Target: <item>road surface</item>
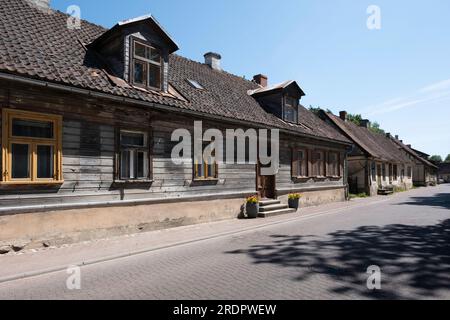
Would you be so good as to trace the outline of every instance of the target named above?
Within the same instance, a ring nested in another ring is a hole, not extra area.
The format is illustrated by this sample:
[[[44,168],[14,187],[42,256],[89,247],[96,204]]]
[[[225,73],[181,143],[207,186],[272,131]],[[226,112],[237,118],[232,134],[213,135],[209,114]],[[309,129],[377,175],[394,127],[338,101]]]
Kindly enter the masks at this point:
[[[69,287],[73,288],[80,283],[81,289],[70,290],[66,283],[70,275],[66,272],[57,272],[24,279],[0,283],[0,299],[243,299],[247,300],[300,299],[450,299],[450,184],[433,188],[424,188],[386,198],[361,200],[363,205],[338,212],[301,219],[182,245],[81,267],[79,283],[72,276]],[[369,280],[372,290],[368,288],[368,267],[380,271],[379,278],[377,273]]]

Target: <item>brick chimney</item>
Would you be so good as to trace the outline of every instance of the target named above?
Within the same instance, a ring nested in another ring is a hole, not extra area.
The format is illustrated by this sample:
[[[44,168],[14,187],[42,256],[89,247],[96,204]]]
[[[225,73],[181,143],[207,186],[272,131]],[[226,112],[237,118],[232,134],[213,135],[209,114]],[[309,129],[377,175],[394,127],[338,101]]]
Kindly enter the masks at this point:
[[[344,121],[348,120],[347,119],[347,114],[349,114],[345,111],[341,111],[339,114],[340,118]]]
[[[395,139],[398,140],[399,140],[399,135],[395,135]]]
[[[254,82],[258,84],[263,87],[267,87],[268,85],[268,77],[262,74],[258,74],[253,77]]]
[[[392,133],[386,133],[386,137],[390,139],[392,137],[391,134]]]
[[[366,119],[364,119],[360,121],[360,127],[367,128],[369,128],[370,124],[370,121]]]
[[[204,55],[205,60],[205,64],[209,66],[214,70],[218,71],[222,71],[221,64],[221,60],[222,58],[220,54],[212,52],[209,52]]]
[[[412,149],[412,145],[410,144],[407,145],[408,148]]]

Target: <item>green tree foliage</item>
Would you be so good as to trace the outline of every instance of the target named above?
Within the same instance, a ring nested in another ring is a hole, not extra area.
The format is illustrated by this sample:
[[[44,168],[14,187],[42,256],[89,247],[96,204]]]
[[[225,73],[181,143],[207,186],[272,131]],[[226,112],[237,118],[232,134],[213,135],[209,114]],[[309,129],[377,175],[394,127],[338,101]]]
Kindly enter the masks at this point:
[[[361,120],[363,120],[361,115],[359,114],[348,114],[347,116],[347,120],[351,122],[352,122],[358,126],[360,126],[361,122]]]
[[[359,126],[360,126],[363,119],[361,114],[348,114],[347,116],[347,120]],[[377,122],[370,123],[369,130],[370,130],[376,133],[385,134],[385,131],[382,129],[381,128],[379,123]]]
[[[321,110],[324,110],[320,107],[315,107],[311,105],[309,107],[309,111],[310,111],[315,114],[317,115],[319,114]],[[327,113],[331,113],[333,112],[329,109],[327,109],[326,111]]]
[[[380,124],[377,122],[373,122],[375,123],[371,124],[369,129],[376,133],[385,134],[385,131],[384,130],[380,128]]]
[[[430,157],[430,160],[437,163],[442,163],[443,161],[441,156],[439,155],[434,155]]]
[[[450,154],[448,154],[445,160],[446,163],[450,163]]]

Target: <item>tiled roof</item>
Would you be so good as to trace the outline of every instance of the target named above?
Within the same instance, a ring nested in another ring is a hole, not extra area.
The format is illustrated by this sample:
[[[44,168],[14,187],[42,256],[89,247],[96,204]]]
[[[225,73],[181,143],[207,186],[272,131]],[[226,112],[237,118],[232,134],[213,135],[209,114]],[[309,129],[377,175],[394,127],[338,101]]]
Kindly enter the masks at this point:
[[[326,113],[330,120],[347,135],[350,139],[370,156],[380,160],[392,162],[411,162],[394,142],[383,134],[377,133],[367,128],[361,127],[350,121],[343,121],[341,118],[330,113]]]
[[[450,174],[450,163],[443,163],[439,164],[439,173],[442,174]]]
[[[393,141],[397,144],[407,152],[415,158],[420,161],[424,164],[430,167],[437,169],[437,166],[432,163],[419,155],[415,150],[401,142],[400,140],[393,138]]]
[[[332,127],[323,123],[320,119],[303,107],[300,108],[298,125],[289,124],[267,112],[246,92],[260,88],[257,84],[226,72],[215,71],[204,64],[192,61],[174,54],[170,56],[170,63],[169,81],[187,100],[177,98],[175,95],[153,91],[145,91],[129,86],[121,86],[105,71],[97,56],[86,49],[87,45],[108,30],[83,20],[79,30],[68,30],[67,25],[67,15],[58,11],[44,12],[35,8],[25,0],[0,0],[0,73],[6,73],[99,92],[182,109],[217,116],[227,117],[231,120],[241,120],[249,123],[283,129],[296,133],[349,143],[349,140]],[[206,90],[198,90],[189,85],[185,79],[197,80]]]

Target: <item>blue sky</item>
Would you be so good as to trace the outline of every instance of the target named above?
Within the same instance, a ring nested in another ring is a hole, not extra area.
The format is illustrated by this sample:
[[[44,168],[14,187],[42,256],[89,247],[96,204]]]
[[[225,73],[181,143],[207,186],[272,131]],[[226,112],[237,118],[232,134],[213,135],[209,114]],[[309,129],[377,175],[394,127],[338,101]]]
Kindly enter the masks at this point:
[[[353,113],[362,113],[364,117],[378,121],[385,130],[398,135],[407,143],[430,154],[439,154],[444,157],[450,153],[450,32],[450,0],[415,1],[411,0],[284,0],[278,1],[270,0],[162,0],[158,1],[140,0],[52,0],[52,7],[65,12],[70,4],[80,5],[82,18],[107,27],[113,26],[117,21],[152,13],[180,45],[180,55],[202,62],[204,52],[215,51],[222,54],[224,68],[229,72],[249,78],[258,73],[267,74],[272,84],[291,79],[297,80],[307,95],[301,102],[306,106],[312,105],[330,109],[336,113],[343,109]],[[369,16],[366,11],[370,4],[381,8],[381,30],[369,30],[365,24]]]

